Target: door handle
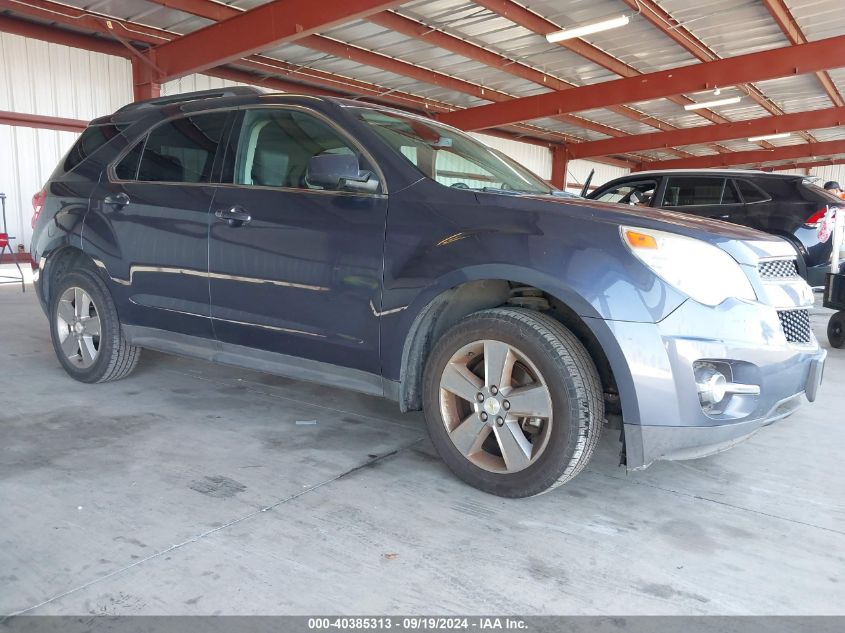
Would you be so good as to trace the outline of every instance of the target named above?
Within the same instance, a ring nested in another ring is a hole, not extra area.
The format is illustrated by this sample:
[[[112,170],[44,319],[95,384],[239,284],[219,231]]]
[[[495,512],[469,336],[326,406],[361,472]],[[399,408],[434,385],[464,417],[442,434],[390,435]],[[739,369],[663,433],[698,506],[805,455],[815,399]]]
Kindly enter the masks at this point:
[[[116,209],[120,209],[126,206],[130,203],[130,197],[124,192],[117,192],[119,193],[110,194],[105,197],[103,201],[104,204],[114,207]]]
[[[227,221],[230,227],[237,227],[242,225],[251,221],[251,215],[241,207],[237,206],[226,209],[219,209],[215,212],[215,216],[219,219]]]

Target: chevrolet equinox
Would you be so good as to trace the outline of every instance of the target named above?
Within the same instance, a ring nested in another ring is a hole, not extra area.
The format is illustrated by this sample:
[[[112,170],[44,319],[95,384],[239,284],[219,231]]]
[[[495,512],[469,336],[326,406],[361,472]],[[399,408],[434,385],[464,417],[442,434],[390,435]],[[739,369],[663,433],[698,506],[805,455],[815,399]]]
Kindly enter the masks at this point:
[[[665,211],[561,197],[535,175],[464,133],[421,116],[340,99],[262,93],[245,87],[141,101],[91,123],[34,199],[34,264],[37,294],[47,315],[58,360],[72,378],[91,384],[123,378],[133,370],[144,347],[389,397],[404,411],[424,409],[429,436],[442,459],[459,478],[484,491],[508,497],[534,496],[569,481],[588,465],[604,425],[620,428],[622,463],[635,470],[660,459],[685,459],[711,454],[794,412],[804,398],[815,399],[825,357],[810,329],[811,289],[798,274],[795,249],[783,239],[737,225]]]

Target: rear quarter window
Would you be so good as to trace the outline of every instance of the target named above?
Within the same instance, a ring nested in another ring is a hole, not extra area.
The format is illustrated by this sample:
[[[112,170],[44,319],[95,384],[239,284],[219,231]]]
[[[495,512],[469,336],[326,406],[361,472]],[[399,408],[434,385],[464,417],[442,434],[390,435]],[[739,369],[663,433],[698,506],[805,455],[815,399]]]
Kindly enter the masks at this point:
[[[771,197],[759,187],[750,181],[737,179],[735,182],[745,203],[747,204],[763,202],[771,200]]]
[[[112,124],[90,125],[80,136],[67,154],[63,166],[65,171],[70,171],[93,154],[113,138],[119,135],[121,130],[116,126]]]

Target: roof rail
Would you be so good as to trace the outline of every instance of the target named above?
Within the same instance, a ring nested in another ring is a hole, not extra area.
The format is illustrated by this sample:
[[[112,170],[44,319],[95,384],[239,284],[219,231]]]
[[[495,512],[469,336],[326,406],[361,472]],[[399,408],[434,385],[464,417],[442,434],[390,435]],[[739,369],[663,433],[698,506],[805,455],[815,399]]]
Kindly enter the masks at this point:
[[[126,105],[116,111],[115,114],[127,112],[149,107],[155,107],[164,106],[169,104],[210,98],[240,96],[263,94],[263,91],[255,87],[245,86],[236,86],[232,87],[199,91],[172,95],[134,102]]]

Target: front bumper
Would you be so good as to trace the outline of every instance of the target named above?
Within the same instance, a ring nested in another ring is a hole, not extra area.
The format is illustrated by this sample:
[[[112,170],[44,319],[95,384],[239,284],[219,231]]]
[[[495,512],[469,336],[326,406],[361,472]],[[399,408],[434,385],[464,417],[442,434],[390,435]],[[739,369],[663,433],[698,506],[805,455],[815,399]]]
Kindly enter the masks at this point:
[[[689,300],[658,324],[607,321],[619,345],[631,374],[634,397],[623,403],[626,462],[629,469],[643,468],[657,460],[691,459],[719,452],[748,437],[762,427],[791,414],[807,399],[813,401],[822,378],[826,353],[811,334],[809,343],[795,344],[787,342],[775,308],[757,303],[729,300],[714,309]],[[694,370],[695,361],[724,363],[730,368],[734,382],[759,386],[759,394],[731,394],[719,413],[706,413],[700,404]]]

